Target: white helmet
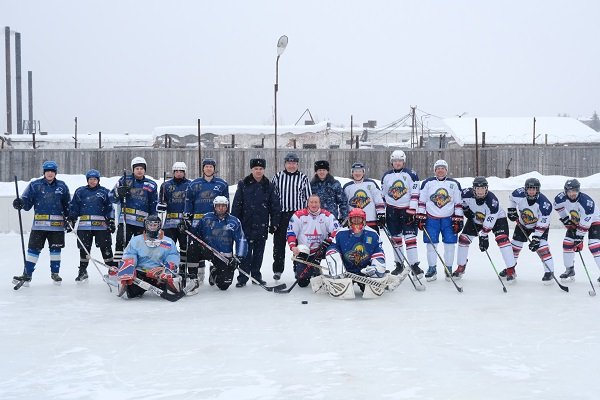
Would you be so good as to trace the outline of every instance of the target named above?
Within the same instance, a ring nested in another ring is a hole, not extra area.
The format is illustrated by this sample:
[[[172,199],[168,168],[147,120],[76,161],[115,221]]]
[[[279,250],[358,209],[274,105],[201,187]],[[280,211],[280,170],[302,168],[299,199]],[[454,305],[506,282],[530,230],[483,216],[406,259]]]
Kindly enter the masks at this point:
[[[172,171],[182,171],[186,172],[187,171],[187,167],[185,163],[186,162],[175,162],[172,167]]]
[[[436,169],[436,168],[440,167],[444,167],[447,171],[448,169],[448,165],[446,161],[440,159],[435,162],[433,167],[434,173]]]
[[[220,205],[229,205],[229,203],[228,199],[224,196],[216,196],[214,200],[213,201],[213,206]]]
[[[131,169],[133,170],[135,167],[136,166],[142,165],[146,171],[147,167],[147,165],[146,160],[142,157],[136,157],[132,159],[131,164]]]
[[[406,161],[406,154],[401,150],[396,150],[392,152],[390,156],[390,162],[397,161]]]

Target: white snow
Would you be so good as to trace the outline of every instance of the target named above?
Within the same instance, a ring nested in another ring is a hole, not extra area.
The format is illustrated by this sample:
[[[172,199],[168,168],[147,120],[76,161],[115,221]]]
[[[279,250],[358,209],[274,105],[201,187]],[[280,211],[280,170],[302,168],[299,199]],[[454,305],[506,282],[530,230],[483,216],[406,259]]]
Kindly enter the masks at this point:
[[[297,286],[290,294],[272,294],[252,285],[223,292],[204,284],[199,295],[171,303],[150,294],[135,300],[120,299],[110,292],[91,263],[89,284],[75,284],[79,257],[74,234],[68,234],[61,271],[64,282],[59,288],[50,281],[48,250],[44,248],[30,287],[13,291],[10,278],[22,271],[23,259],[19,234],[0,234],[0,250],[4,260],[0,275],[5,288],[0,291],[0,355],[0,399],[416,399],[596,399],[600,386],[596,373],[600,348],[600,326],[598,319],[600,296],[589,297],[591,287],[578,256],[576,260],[577,279],[566,294],[554,284],[545,287],[541,282],[543,267],[535,254],[524,249],[517,268],[518,280],[505,294],[487,258],[473,244],[465,277],[458,283],[465,288],[461,295],[444,279],[426,284],[427,291],[415,292],[408,279],[395,291],[375,300],[338,301]],[[561,251],[564,229],[552,229],[549,236],[557,272],[563,272]],[[269,238],[262,268],[264,278],[271,284],[272,244]],[[597,290],[598,269],[587,247],[582,255]],[[489,181],[492,189],[521,186],[523,177]],[[492,242],[489,252],[498,271],[504,267],[497,246]],[[541,177],[543,187],[562,187],[564,177]],[[600,188],[600,174],[581,179],[583,187]],[[72,189],[84,183],[84,177],[59,175]],[[294,281],[289,258],[282,280],[289,285]],[[13,196],[14,183],[1,183],[0,194]],[[384,247],[390,269],[393,262],[392,247],[384,237]],[[105,187],[113,185],[116,178],[101,178]],[[420,261],[425,264],[425,247],[419,244]],[[92,256],[101,258],[98,249],[93,247]]]

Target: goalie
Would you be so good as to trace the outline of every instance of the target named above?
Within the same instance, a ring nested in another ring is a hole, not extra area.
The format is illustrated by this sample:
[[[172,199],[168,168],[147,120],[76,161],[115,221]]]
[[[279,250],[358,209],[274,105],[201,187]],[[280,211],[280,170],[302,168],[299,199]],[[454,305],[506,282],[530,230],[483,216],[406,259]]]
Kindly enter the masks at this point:
[[[329,270],[327,274],[311,279],[311,285],[314,291],[325,290],[334,298],[349,299],[355,297],[353,283],[357,283],[362,292],[364,298],[373,298],[380,297],[386,289],[392,290],[400,284],[400,278],[387,273],[385,266],[385,256],[379,236],[374,230],[366,226],[366,214],[361,208],[353,208],[348,215],[348,227],[340,229],[335,236],[331,245],[327,251],[326,259]]]
[[[117,277],[119,281],[119,297],[126,293],[128,298],[141,297],[146,290],[134,283],[137,278],[161,289],[176,292],[181,291],[181,277],[176,274],[180,259],[175,243],[169,237],[165,236],[161,228],[161,219],[155,215],[149,215],[144,222],[144,233],[134,237],[129,243],[123,254],[122,260],[118,270]]]

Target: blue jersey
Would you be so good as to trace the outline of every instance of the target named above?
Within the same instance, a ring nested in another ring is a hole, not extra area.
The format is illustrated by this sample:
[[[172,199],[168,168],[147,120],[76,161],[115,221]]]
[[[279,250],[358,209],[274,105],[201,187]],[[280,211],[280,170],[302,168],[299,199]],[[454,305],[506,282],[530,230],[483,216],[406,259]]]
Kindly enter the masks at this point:
[[[164,229],[175,228],[181,221],[185,208],[185,203],[186,191],[191,181],[185,178],[180,180],[172,179],[163,183],[161,187],[159,196],[160,202],[163,202],[167,204],[167,209],[165,219],[163,226]]]
[[[112,204],[109,198],[109,190],[102,186],[98,185],[93,188],[86,186],[79,187],[75,192],[73,198],[70,203],[69,212],[69,217],[74,219],[79,218],[78,230],[107,230],[107,225],[106,220],[110,218],[114,218],[114,212]]]
[[[125,216],[125,222],[130,225],[144,227],[144,221],[148,215],[156,214],[156,208],[158,200],[157,189],[157,184],[152,180],[148,178],[137,179],[132,176],[128,176],[124,178],[122,176],[111,192],[111,201],[118,204],[120,200],[117,196],[117,187],[126,185],[130,188],[129,193],[126,197],[125,207],[121,211],[119,218],[119,222],[123,222]]]
[[[222,178],[215,177],[209,181],[201,177],[194,180],[190,183],[186,192],[186,196],[185,213],[192,214],[193,219],[192,224],[196,228],[198,225],[200,220],[204,214],[214,211],[213,202],[214,198],[218,196],[225,196],[229,201],[229,192],[228,185]]]
[[[379,235],[371,228],[365,227],[360,235],[356,236],[349,228],[343,228],[338,231],[327,251],[327,255],[331,255],[337,252],[341,255],[346,271],[362,275],[361,270],[371,264],[372,259],[377,259],[381,264],[385,264],[385,257]]]
[[[24,204],[24,210],[30,210],[33,206],[34,210],[34,218],[32,230],[55,231],[63,231],[65,226],[65,217],[68,216],[70,196],[69,190],[66,184],[62,181],[55,179],[50,183],[44,178],[32,181],[26,188],[21,198]]]
[[[236,249],[236,256],[242,258],[246,256],[248,248],[246,240],[242,229],[240,220],[236,217],[228,213],[223,218],[219,218],[214,212],[209,212],[203,216],[198,225],[197,231],[200,238],[207,242],[211,247],[229,257],[233,255],[233,244],[235,241]]]
[[[150,269],[163,266],[175,272],[180,261],[179,253],[173,240],[166,236],[161,231],[160,236],[162,238],[152,241],[152,246],[146,245],[146,238],[144,234],[133,237],[124,251],[121,263],[117,275],[120,279],[132,277],[134,269],[145,272]]]

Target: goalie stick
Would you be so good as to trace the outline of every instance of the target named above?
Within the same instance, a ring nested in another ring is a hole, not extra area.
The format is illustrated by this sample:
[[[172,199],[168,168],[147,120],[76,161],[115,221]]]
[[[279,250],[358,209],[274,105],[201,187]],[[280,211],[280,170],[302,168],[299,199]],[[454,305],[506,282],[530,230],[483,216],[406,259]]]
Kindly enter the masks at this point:
[[[211,252],[220,260],[226,264],[229,264],[230,259],[229,259],[223,254],[198,237],[188,230],[186,228],[185,232],[187,235]],[[237,271],[244,275],[254,283],[262,288],[267,291],[272,292],[276,290],[281,290],[287,288],[285,283],[273,286],[268,286],[264,285],[238,266],[236,266]]]
[[[25,248],[23,232],[21,209],[19,209],[18,212],[21,243],[23,258],[24,265],[24,269],[25,269],[26,261]],[[18,184],[18,179],[16,175],[14,177],[16,196],[17,199],[20,199],[19,195]],[[14,290],[18,290],[24,285],[25,281],[21,280],[14,286]]]

